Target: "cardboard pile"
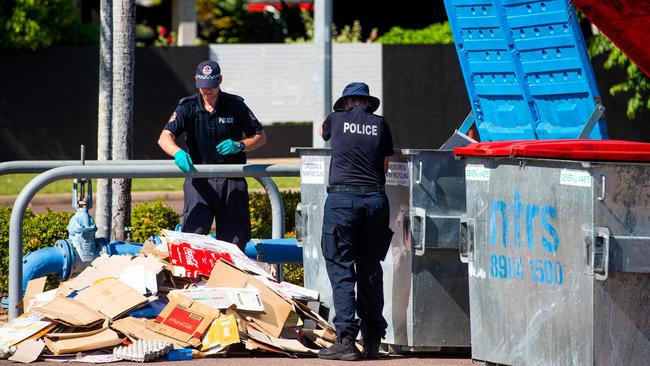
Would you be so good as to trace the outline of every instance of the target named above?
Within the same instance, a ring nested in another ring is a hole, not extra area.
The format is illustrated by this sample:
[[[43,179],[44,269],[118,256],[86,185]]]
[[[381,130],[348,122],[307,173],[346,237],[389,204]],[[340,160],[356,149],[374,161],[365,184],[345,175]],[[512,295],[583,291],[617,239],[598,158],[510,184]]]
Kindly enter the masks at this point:
[[[333,328],[316,311],[322,307],[317,292],[292,284],[276,282],[267,270],[267,265],[250,259],[234,245],[202,235],[165,231],[160,245],[147,242],[138,256],[101,256],[79,275],[61,284],[58,289],[44,292],[45,279],[37,279],[30,282],[24,300],[25,314],[0,328],[0,349],[13,351],[0,354],[21,362],[30,362],[39,358],[54,361],[77,361],[97,363],[117,361],[112,352],[113,348],[126,346],[138,340],[173,343],[174,349],[165,356],[173,360],[255,352],[272,352],[292,357],[316,355],[319,349],[331,345],[336,336]]]

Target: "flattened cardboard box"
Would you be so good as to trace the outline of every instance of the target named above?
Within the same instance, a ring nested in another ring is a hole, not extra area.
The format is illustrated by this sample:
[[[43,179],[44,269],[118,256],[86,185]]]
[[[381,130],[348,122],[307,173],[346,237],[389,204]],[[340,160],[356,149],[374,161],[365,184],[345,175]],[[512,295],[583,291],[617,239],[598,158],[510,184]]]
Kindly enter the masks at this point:
[[[164,265],[154,258],[148,257],[133,257],[129,255],[124,255],[108,256],[104,254],[92,262],[92,266],[88,267],[76,277],[61,284],[64,288],[80,291],[102,279],[113,277],[118,274],[131,267],[142,266],[148,271],[155,273],[159,273],[163,269]]]
[[[23,363],[30,363],[36,361],[41,354],[45,347],[45,343],[39,339],[32,339],[19,344],[16,351],[8,360]]]
[[[30,300],[39,294],[43,292],[47,281],[47,275],[42,277],[38,278],[28,281],[27,285],[23,299],[23,310],[28,312],[29,308]]]
[[[267,286],[263,282],[244,272],[227,262],[221,260],[216,263],[209,279],[206,284],[205,288],[218,287],[240,287],[242,288],[253,287],[259,290],[264,308],[264,312],[260,313],[246,313],[256,324],[270,335],[274,337],[279,337],[285,324],[293,309],[292,303]]]
[[[166,341],[171,342],[180,348],[186,348],[191,346],[190,344],[153,331],[146,326],[150,323],[155,323],[155,321],[151,320],[140,319],[130,316],[114,321],[110,326],[111,328],[127,336],[132,340],[145,339],[159,341]]]
[[[197,346],[201,344],[200,339],[215,318],[219,317],[219,311],[207,305],[198,302],[181,295],[177,296],[170,296],[170,301],[158,316],[155,323],[147,323],[147,328],[153,331],[178,340]]]
[[[221,346],[226,346],[232,344],[239,343],[240,340],[237,321],[234,315],[230,315],[222,316],[214,320],[212,324],[206,333],[202,340],[202,344],[201,351],[206,351]]]
[[[179,294],[185,296],[194,300],[221,310],[227,309],[233,306],[239,310],[257,312],[265,311],[264,310],[259,291],[255,288],[228,288],[224,287],[214,288],[209,288],[202,287],[182,290],[176,290],[169,292],[172,294]]]
[[[39,314],[30,313],[32,314],[24,314],[10,322],[0,328],[0,347],[8,347],[30,338],[41,331],[51,329],[53,322]]]
[[[315,324],[316,324],[323,329],[335,334],[335,329],[324,319],[317,313],[305,305],[299,302],[295,302],[298,312],[302,314],[305,318],[313,320]]]
[[[228,261],[233,262],[229,253],[216,250],[210,250],[194,247],[190,244],[185,242],[175,243],[167,241],[170,261],[173,269],[173,274],[179,277],[198,278],[201,276],[208,276],[216,263],[221,257]]]
[[[79,293],[74,299],[98,311],[107,317],[113,319],[124,313],[141,305],[148,301],[145,297],[128,285],[114,278],[108,278],[92,285]]]
[[[51,302],[45,305],[33,308],[32,310],[48,318],[71,326],[86,327],[96,324],[104,320],[103,316],[100,313],[84,304],[81,303],[72,298],[56,297]]]
[[[297,340],[293,339],[283,339],[275,337],[271,337],[261,332],[250,326],[247,326],[246,330],[246,334],[251,338],[258,342],[290,352],[301,353],[313,354],[317,354],[319,350],[310,349],[305,346]]]
[[[110,329],[106,328],[99,332],[95,331],[91,331],[87,335],[74,338],[65,337],[65,336],[55,341],[56,338],[45,337],[45,342],[49,350],[56,355],[65,354],[98,349],[115,346],[121,344],[122,340],[116,332]]]

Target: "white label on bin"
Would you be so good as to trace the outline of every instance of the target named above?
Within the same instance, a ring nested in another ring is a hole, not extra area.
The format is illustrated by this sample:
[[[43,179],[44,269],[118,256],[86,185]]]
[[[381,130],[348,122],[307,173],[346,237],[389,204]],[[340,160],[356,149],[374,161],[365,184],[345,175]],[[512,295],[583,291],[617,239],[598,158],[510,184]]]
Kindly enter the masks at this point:
[[[481,268],[476,267],[472,261],[471,260],[468,264],[468,274],[470,277],[482,279],[486,279],[487,277],[487,273]]]
[[[577,186],[584,187],[591,187],[592,183],[592,178],[589,172],[576,170],[571,170],[563,169],[560,173],[560,184],[565,185]]]
[[[408,164],[403,162],[388,162],[388,170],[386,174],[386,185],[396,185],[407,186],[409,185],[409,181]]]
[[[465,172],[466,180],[479,181],[489,181],[490,177],[490,170],[482,165],[468,164],[466,167]]]
[[[301,183],[306,184],[324,184],[325,181],[324,174],[325,176],[324,161],[313,161],[309,162],[304,162],[301,167]]]

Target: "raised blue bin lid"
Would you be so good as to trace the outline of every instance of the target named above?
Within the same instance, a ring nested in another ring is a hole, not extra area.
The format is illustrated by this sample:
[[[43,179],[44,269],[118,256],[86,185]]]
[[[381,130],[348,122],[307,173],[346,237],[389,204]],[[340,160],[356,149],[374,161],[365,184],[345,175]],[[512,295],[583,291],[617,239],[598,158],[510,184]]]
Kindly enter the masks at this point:
[[[600,100],[596,81],[587,53],[584,40],[573,8],[568,0],[444,0],[472,109],[481,141],[577,138],[590,118]],[[605,119],[600,118],[588,137],[594,139],[607,138]]]

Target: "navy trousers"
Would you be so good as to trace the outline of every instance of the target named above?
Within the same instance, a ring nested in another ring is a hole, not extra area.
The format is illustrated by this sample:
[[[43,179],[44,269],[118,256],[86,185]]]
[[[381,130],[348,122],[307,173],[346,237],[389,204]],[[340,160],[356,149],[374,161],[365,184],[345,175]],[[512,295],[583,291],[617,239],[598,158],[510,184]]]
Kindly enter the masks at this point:
[[[214,219],[217,239],[235,244],[243,251],[251,236],[248,189],[246,180],[242,178],[187,178],[184,184],[184,199],[183,232],[206,234],[210,231]]]
[[[335,315],[334,322],[338,336],[342,339],[356,339],[360,330],[365,340],[378,340],[384,337],[387,324],[382,314],[384,302],[383,293],[383,273],[380,263],[385,257],[392,237],[392,232],[389,228],[389,206],[387,196],[382,192],[355,193],[345,192],[333,192],[328,195],[325,204],[321,246],[333,292]],[[354,294],[356,283],[358,294]]]

